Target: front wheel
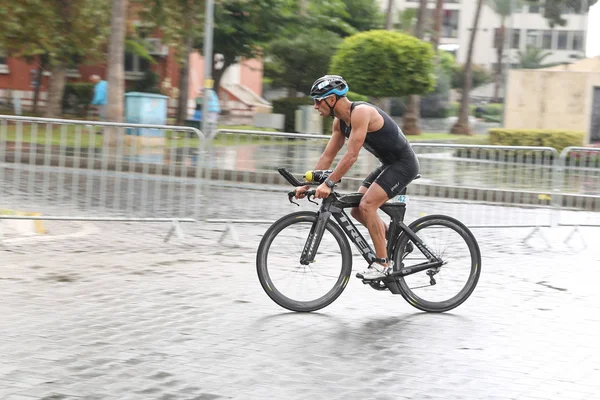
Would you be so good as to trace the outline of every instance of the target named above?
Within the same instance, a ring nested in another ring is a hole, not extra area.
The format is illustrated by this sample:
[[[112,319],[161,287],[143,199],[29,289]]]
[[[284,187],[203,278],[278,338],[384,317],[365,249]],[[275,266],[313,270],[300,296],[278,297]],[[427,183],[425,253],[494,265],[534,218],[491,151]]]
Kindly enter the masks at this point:
[[[437,257],[441,258],[444,263],[440,268],[433,268],[399,278],[398,282],[402,296],[414,307],[427,312],[442,312],[450,310],[460,305],[471,295],[477,284],[481,270],[481,256],[478,244],[473,234],[466,226],[456,219],[442,215],[430,215],[414,221],[409,227]],[[404,267],[409,267],[428,262],[428,260],[406,234],[402,234],[398,239],[394,256],[394,270],[398,270]]]
[[[299,312],[308,312],[318,310],[332,303],[344,290],[349,280],[352,267],[352,254],[349,244],[340,227],[332,220],[328,221],[324,233],[313,262],[308,265],[301,265],[300,260],[301,254],[312,227],[317,220],[317,214],[313,212],[298,212],[286,216],[278,220],[267,230],[260,243],[257,253],[257,272],[260,283],[269,297],[283,308]]]

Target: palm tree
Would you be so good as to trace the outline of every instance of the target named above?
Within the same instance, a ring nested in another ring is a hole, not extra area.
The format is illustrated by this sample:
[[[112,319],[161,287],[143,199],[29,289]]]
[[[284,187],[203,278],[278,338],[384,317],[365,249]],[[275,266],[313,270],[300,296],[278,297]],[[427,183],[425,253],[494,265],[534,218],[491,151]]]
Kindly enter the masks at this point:
[[[189,62],[190,56],[193,50],[195,37],[193,31],[194,31],[195,23],[196,2],[192,1],[184,0],[184,4],[187,11],[184,21],[186,34],[184,40],[185,43],[182,58],[180,65],[180,77],[178,105],[176,124],[181,125],[187,120],[188,109],[189,85],[189,75],[190,77]]]
[[[457,134],[472,135],[468,120],[469,116],[469,95],[472,85],[472,61],[475,41],[480,19],[481,11],[484,0],[478,0],[476,11],[475,13],[473,26],[471,32],[468,51],[465,66],[465,75],[464,84],[462,90],[461,102],[458,120],[452,128],[450,133]]]
[[[417,95],[409,95],[407,99],[407,106],[403,118],[403,125],[402,129],[405,134],[410,135],[420,135],[421,133],[419,126],[420,114],[420,97]],[[423,39],[425,29],[427,5],[427,0],[420,0],[417,22],[414,33],[414,36],[419,39]]]
[[[541,68],[545,66],[543,62],[546,58],[552,54],[551,52],[547,51],[546,52],[538,48],[528,46],[524,52],[519,51],[519,67],[523,69],[536,69]]]
[[[388,0],[387,5],[385,19],[385,29],[387,30],[391,30],[393,26],[393,20],[392,15],[393,17],[394,0]]]
[[[395,29],[404,33],[411,34],[414,32],[416,24],[417,9],[413,8],[408,8],[399,12],[399,17],[398,22],[394,25],[394,29]]]
[[[112,122],[122,122],[124,117],[124,63],[125,43],[128,0],[112,0],[111,26],[111,30],[108,49],[108,72],[107,77],[108,89],[106,119]],[[109,146],[116,146],[118,138],[116,129],[105,129],[105,139]]]
[[[440,41],[441,35],[441,28],[443,16],[444,4],[444,0],[436,0],[436,5],[434,17],[434,23],[431,38],[431,43],[434,49],[436,56],[436,66],[439,59],[439,53],[438,49]]]
[[[503,61],[504,49],[506,34],[506,21],[512,14],[514,12],[523,6],[523,0],[486,0],[488,5],[500,16],[500,27],[498,31],[498,37],[495,42],[497,55],[497,67],[495,71],[494,88],[494,93],[493,97],[494,101],[498,101],[500,88],[502,84],[503,68]],[[512,37],[509,41],[509,48],[512,41]]]

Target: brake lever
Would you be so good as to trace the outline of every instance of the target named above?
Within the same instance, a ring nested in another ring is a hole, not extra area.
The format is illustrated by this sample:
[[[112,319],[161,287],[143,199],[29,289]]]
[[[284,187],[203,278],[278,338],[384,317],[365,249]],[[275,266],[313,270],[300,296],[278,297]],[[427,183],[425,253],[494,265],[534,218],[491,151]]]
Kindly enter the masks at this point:
[[[295,196],[295,191],[292,191],[288,193],[288,196],[290,203],[297,204],[295,205],[300,206],[300,204],[296,202],[295,202],[292,200]]]
[[[317,205],[319,205],[319,203],[317,203],[317,202],[310,199],[312,195],[314,198],[314,193],[311,194],[309,194],[308,193],[307,198],[308,201]]]

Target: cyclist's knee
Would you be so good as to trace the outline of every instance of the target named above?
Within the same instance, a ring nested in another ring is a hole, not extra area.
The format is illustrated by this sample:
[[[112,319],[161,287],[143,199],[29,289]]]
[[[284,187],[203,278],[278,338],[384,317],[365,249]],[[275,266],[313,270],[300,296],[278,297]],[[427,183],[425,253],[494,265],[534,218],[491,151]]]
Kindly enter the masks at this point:
[[[369,213],[376,212],[378,207],[375,203],[369,201],[365,201],[365,199],[363,199],[360,203],[358,208],[361,215],[364,215]]]
[[[359,208],[357,207],[353,207],[351,210],[351,216],[355,219],[360,220],[361,218],[361,213]]]

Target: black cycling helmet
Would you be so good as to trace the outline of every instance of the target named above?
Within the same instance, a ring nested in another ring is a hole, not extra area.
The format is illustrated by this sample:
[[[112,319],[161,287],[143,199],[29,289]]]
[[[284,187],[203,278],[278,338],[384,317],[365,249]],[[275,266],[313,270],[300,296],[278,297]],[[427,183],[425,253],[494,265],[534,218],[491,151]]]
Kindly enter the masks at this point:
[[[313,99],[317,100],[321,100],[326,97],[333,95],[341,97],[345,96],[348,91],[348,85],[346,81],[340,76],[336,75],[325,75],[314,82],[311,88],[310,95]]]
[[[330,109],[330,117],[334,116],[333,110],[338,99],[345,96],[348,91],[348,84],[341,76],[335,75],[325,75],[314,82],[310,91],[310,95],[314,100],[319,101],[327,97],[334,95],[336,96],[336,103],[331,107],[327,102],[327,104]]]

